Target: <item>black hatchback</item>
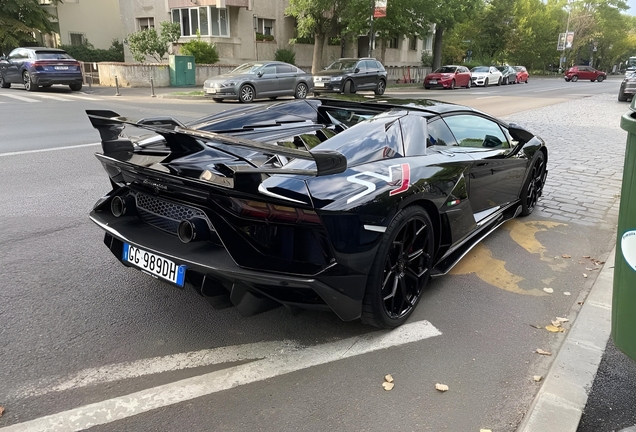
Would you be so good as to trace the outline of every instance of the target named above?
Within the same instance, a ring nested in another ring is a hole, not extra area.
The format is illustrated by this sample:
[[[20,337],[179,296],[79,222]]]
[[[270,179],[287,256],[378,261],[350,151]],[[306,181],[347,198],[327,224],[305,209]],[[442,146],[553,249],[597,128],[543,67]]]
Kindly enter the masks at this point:
[[[38,87],[49,87],[55,84],[61,84],[68,85],[72,91],[78,91],[82,89],[83,78],[80,63],[74,59],[63,50],[43,47],[30,47],[26,48],[17,48],[10,52],[9,57],[0,56],[0,87],[8,88],[13,84],[23,84],[27,91],[37,91]]]
[[[374,91],[376,95],[381,95],[385,92],[387,80],[387,73],[384,67],[380,62],[373,58],[341,58],[330,65],[324,70],[313,74],[314,88],[314,95],[317,96],[323,93],[354,93],[361,90],[370,90]]]

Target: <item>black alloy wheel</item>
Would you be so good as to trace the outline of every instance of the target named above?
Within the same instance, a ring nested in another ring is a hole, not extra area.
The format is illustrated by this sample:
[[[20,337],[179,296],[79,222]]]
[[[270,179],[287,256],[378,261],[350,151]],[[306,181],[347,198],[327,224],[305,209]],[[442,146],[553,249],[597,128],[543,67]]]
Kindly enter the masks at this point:
[[[377,95],[383,95],[385,91],[386,87],[386,84],[384,80],[380,79],[378,82],[378,83],[374,92]]]
[[[522,210],[520,215],[526,216],[532,213],[535,208],[539,198],[542,195],[544,178],[546,168],[545,157],[542,151],[538,151],[537,153],[528,177],[523,187],[521,197]]]
[[[36,91],[38,86],[32,82],[30,75],[28,71],[24,71],[23,74],[23,83],[25,87],[25,90],[30,92],[35,91]]]
[[[2,73],[0,71],[0,87],[3,88],[10,88],[11,84],[11,83],[6,82],[3,77]]]
[[[572,76],[571,80],[572,82],[576,82],[578,81],[578,77],[579,76],[576,75]]]
[[[239,101],[242,103],[248,103],[253,102],[255,95],[255,91],[254,89],[251,85],[247,84],[240,87],[239,92]]]
[[[308,88],[306,84],[304,83],[299,83],[296,87],[294,95],[295,99],[305,99],[307,96],[308,92]]]
[[[403,324],[413,312],[429,280],[434,252],[434,235],[431,221],[426,211],[421,206],[410,206],[399,212],[388,227],[381,241],[368,278],[361,317],[363,322],[381,328],[394,328]]]

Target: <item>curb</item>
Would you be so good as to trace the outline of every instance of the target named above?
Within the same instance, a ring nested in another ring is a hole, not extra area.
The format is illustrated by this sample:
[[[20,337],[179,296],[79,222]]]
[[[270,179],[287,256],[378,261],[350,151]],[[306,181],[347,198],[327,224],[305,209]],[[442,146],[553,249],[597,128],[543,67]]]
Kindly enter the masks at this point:
[[[615,247],[614,247],[586,299],[551,367],[541,388],[535,397],[526,415],[516,432],[543,432],[547,431],[576,432],[588,398],[588,393],[591,388],[609,338],[611,329],[611,310],[613,286],[613,265],[615,261]]]

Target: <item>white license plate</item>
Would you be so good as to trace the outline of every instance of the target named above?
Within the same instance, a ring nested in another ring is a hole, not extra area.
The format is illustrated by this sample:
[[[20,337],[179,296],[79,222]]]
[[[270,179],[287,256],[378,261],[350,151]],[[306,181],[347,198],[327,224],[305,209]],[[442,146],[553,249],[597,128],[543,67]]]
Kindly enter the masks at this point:
[[[140,269],[152,275],[169,281],[181,287],[184,286],[186,267],[185,265],[178,265],[172,261],[149,252],[138,248],[127,243],[124,243],[123,252],[122,256],[123,260]]]
[[[433,84],[437,84],[437,80],[430,80],[430,82],[428,83]]]
[[[55,66],[54,68],[57,70],[67,70],[70,68],[67,66]]]
[[[209,94],[215,94],[217,93],[216,89],[206,89],[206,92]]]
[[[325,87],[325,84],[322,82],[315,82],[314,85],[316,87]]]

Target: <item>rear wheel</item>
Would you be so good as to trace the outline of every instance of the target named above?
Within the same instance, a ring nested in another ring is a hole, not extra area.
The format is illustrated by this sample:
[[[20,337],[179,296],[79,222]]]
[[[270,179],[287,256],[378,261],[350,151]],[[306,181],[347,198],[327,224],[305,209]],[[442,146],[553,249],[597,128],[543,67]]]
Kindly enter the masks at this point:
[[[37,91],[38,86],[32,82],[30,75],[28,71],[24,71],[23,74],[23,81],[25,88],[25,90],[30,92]]]
[[[221,98],[212,98],[213,101],[217,103],[219,103],[223,102],[223,99]]]
[[[69,87],[72,91],[80,91],[82,88],[82,83],[73,83],[75,84],[70,84]]]
[[[375,94],[378,95],[383,95],[385,91],[386,87],[386,84],[384,80],[379,80],[375,90],[374,91]]]
[[[572,76],[571,80],[572,82],[576,82],[578,81],[578,77],[579,76],[576,75]]]
[[[395,328],[404,323],[413,312],[429,279],[434,251],[434,234],[430,218],[424,209],[418,206],[411,206],[400,211],[389,225],[381,241],[368,278],[361,316],[363,322],[381,328]]]
[[[598,77],[597,77],[596,81],[598,82],[602,82],[605,78],[604,76],[600,76]]]
[[[12,84],[5,81],[2,75],[2,73],[0,73],[0,87],[3,88],[10,88],[11,85]]]
[[[628,98],[625,94],[622,89],[619,92],[618,97],[618,101],[622,102],[626,102],[628,99]]]
[[[546,168],[545,157],[542,151],[538,151],[527,179],[523,187],[520,199],[521,199],[522,208],[521,215],[526,216],[532,213],[537,203],[540,196],[542,195],[544,176]]]
[[[429,86],[425,86],[423,87],[428,90],[432,87]]]
[[[304,83],[299,83],[296,87],[294,95],[295,99],[305,99],[307,96],[308,90],[308,86]]]
[[[319,97],[320,95],[320,93],[316,92],[313,93],[314,97]]]

